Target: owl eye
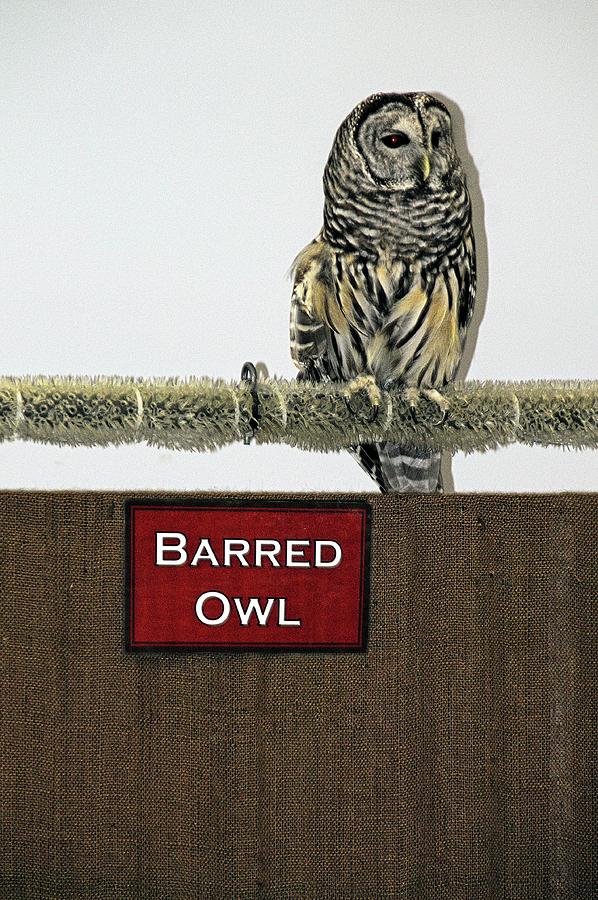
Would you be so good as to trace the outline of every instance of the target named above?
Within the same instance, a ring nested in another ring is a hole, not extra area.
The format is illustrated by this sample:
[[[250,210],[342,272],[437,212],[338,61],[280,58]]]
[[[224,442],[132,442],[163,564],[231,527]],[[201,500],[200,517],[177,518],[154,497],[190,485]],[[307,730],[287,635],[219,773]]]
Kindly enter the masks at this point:
[[[387,147],[394,148],[407,145],[410,141],[408,135],[403,132],[396,132],[384,136],[380,139]]]
[[[441,138],[442,134],[440,130],[433,130],[431,137],[431,144],[433,149],[437,149],[440,143]]]

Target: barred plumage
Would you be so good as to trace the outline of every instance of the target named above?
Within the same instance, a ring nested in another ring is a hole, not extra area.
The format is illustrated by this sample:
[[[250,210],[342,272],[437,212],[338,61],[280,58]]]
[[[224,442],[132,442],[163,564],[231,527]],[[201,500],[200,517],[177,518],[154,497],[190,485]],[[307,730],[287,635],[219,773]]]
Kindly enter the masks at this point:
[[[298,255],[294,267],[294,284],[291,308],[291,357],[308,377],[346,381],[367,372],[381,388],[396,385],[430,392],[451,382],[460,362],[466,330],[472,315],[475,292],[475,255],[470,206],[463,171],[452,141],[449,112],[438,100],[426,94],[373,95],[357,107],[339,127],[324,174],[325,203],[323,228],[319,236]],[[358,460],[383,490],[434,491],[439,482],[439,455],[383,443],[354,448]]]

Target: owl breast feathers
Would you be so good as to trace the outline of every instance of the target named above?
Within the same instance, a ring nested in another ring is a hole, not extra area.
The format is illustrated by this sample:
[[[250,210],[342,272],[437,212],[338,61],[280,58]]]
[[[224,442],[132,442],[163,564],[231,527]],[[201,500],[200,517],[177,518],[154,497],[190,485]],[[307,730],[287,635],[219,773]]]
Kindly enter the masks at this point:
[[[380,387],[397,386],[422,390],[440,389],[453,380],[461,358],[466,331],[472,315],[475,292],[475,254],[470,205],[463,170],[453,143],[449,113],[441,102],[427,94],[376,94],[357,106],[338,129],[324,173],[324,224],[319,236],[298,255],[294,267],[294,283],[291,306],[291,356],[298,367],[310,378],[348,380],[369,373]],[[365,449],[372,459],[365,466],[383,489],[427,490],[434,479],[423,479],[424,465],[418,463],[415,484],[400,479],[403,488],[393,488],[393,477],[401,460],[400,448],[370,444]],[[428,454],[432,467],[438,469],[438,455]],[[386,474],[380,457],[388,457]],[[364,465],[363,452],[356,448],[359,460]],[[413,460],[413,447],[405,454]]]

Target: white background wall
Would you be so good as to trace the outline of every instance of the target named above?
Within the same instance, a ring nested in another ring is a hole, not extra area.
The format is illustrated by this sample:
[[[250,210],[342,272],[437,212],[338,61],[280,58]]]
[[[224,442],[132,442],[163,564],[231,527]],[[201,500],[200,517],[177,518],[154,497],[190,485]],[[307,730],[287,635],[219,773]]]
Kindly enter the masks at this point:
[[[323,168],[337,125],[356,103],[374,91],[428,90],[448,98],[462,110],[469,153],[462,144],[475,201],[483,286],[476,319],[480,331],[468,377],[488,379],[597,378],[598,302],[596,284],[597,6],[588,0],[425,2],[241,2],[87,0],[0,1],[1,233],[2,373],[50,373],[158,375],[195,373],[237,378],[244,359],[265,361],[271,373],[292,377],[287,330],[290,285],[285,275],[295,254],[320,230]],[[63,449],[17,443],[0,445],[0,487],[72,487],[210,489],[369,490],[373,485],[348,456],[307,454],[284,447],[231,447],[214,454],[167,452],[139,446],[109,449]],[[598,453],[514,447],[496,452],[455,457],[452,473],[458,490],[530,491],[598,488]]]

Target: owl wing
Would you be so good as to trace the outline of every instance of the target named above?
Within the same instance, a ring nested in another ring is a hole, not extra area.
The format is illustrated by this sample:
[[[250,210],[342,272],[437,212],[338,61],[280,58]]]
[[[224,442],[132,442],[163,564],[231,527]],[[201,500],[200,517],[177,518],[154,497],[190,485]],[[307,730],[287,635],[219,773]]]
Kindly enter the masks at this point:
[[[317,380],[340,377],[337,362],[331,350],[331,332],[344,331],[347,323],[336,301],[332,269],[333,259],[331,249],[318,237],[297,256],[292,268],[294,279],[290,315],[290,346],[292,360],[301,371],[302,376]]]
[[[290,347],[292,360],[302,372],[321,368],[325,355],[327,342],[326,337],[326,330],[324,324],[316,319],[310,311],[307,296],[309,292],[309,285],[302,279],[295,282],[292,295],[290,314]]]

